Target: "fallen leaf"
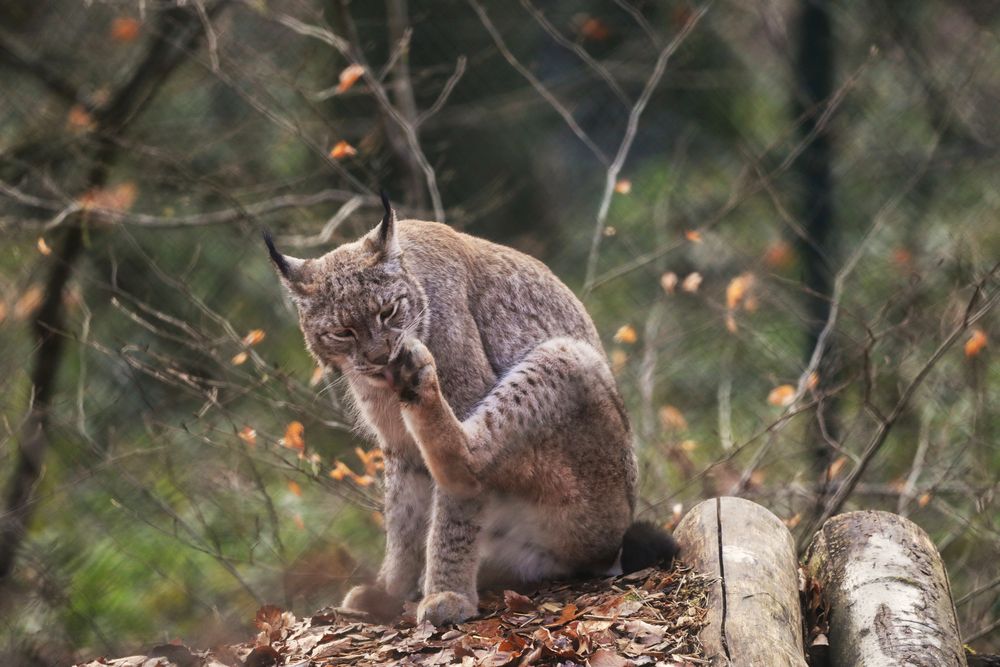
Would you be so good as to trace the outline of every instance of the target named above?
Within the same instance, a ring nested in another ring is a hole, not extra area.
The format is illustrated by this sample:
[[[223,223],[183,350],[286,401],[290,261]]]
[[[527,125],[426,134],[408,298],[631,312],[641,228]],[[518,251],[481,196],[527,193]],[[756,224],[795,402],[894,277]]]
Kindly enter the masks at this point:
[[[789,384],[785,384],[774,388],[770,392],[767,398],[768,403],[775,406],[784,407],[791,404],[795,394],[796,390],[794,386]]]
[[[38,237],[36,245],[38,250],[43,256],[48,256],[53,252],[43,237]]]
[[[231,362],[234,365],[241,365],[245,363],[248,359],[248,354],[245,352],[240,352],[232,357]]]
[[[297,450],[301,452],[305,450],[304,433],[304,427],[302,423],[298,421],[292,421],[287,425],[284,437],[281,442],[285,447]]]
[[[110,33],[113,40],[120,42],[132,42],[138,37],[141,27],[140,21],[129,17],[118,17],[112,21]]]
[[[971,333],[969,338],[964,345],[964,352],[966,357],[969,358],[976,356],[988,345],[988,339],[985,333],[982,329],[976,328]]]
[[[337,93],[343,93],[350,89],[364,73],[364,67],[356,63],[348,66],[340,72],[339,81],[337,88]]]
[[[669,294],[674,294],[679,279],[675,272],[665,272],[660,278],[660,284],[663,290]]]
[[[256,444],[257,435],[255,429],[245,425],[238,433],[238,437],[250,446],[255,446]]]
[[[616,193],[626,195],[630,193],[632,188],[632,182],[627,179],[620,179],[615,183],[614,190]]]
[[[608,649],[602,648],[594,652],[588,659],[588,664],[592,667],[627,667],[631,664],[629,660]]]
[[[614,340],[617,342],[627,344],[634,344],[637,340],[637,333],[633,326],[629,324],[627,324],[620,327],[614,335]]]
[[[302,493],[301,487],[298,483],[293,480],[288,480],[287,485],[289,492],[293,494],[294,496],[301,497]]]
[[[339,160],[348,157],[353,156],[357,154],[357,150],[346,141],[342,140],[336,143],[329,153],[330,157]]]
[[[726,305],[729,310],[734,310],[739,306],[753,284],[754,280],[753,274],[749,273],[744,273],[731,280],[727,286],[726,293]]]
[[[689,293],[696,293],[698,290],[703,280],[701,274],[697,272],[693,272],[685,277],[681,284],[682,290]]]
[[[686,230],[684,233],[686,239],[691,242],[696,243],[702,243],[703,240],[700,231],[696,230]]]
[[[932,499],[933,495],[929,492],[924,492],[918,499],[918,503],[919,507],[924,508],[929,504]]]
[[[511,590],[505,590],[503,594],[506,607],[511,611],[517,613],[526,613],[535,611],[536,605],[531,599],[524,595]]]
[[[242,339],[242,343],[247,346],[254,346],[263,340],[266,336],[265,330],[260,329],[253,329]]]

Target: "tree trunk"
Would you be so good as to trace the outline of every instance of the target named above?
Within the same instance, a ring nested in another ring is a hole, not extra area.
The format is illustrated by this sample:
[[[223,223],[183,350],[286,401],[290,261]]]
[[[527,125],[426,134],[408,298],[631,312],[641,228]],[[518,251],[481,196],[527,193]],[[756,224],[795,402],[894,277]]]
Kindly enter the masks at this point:
[[[705,501],[691,509],[673,533],[681,548],[681,558],[699,571],[719,578],[710,591],[708,621],[700,636],[713,665],[734,665],[740,667],[805,667],[799,594],[799,581],[794,540],[782,522],[765,508],[750,501],[730,496]]]
[[[819,585],[829,613],[830,663],[839,667],[965,667],[966,663],[947,574],[936,547],[920,527],[899,515],[874,510],[842,514],[828,520],[814,537],[807,552],[807,572]]]

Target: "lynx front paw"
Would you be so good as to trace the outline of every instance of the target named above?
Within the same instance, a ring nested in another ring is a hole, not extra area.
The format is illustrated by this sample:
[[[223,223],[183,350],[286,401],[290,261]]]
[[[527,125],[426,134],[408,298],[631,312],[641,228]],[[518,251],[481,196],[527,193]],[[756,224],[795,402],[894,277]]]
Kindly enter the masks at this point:
[[[351,610],[365,612],[374,620],[380,622],[388,622],[399,616],[402,610],[402,601],[392,596],[379,586],[363,584],[354,587],[346,595],[341,605],[344,608]]]
[[[456,592],[446,591],[442,592],[427,594],[420,603],[417,610],[417,618],[418,622],[428,621],[435,626],[439,626],[461,622],[477,615],[478,611],[476,604],[466,596]]]
[[[403,344],[399,353],[390,364],[393,381],[393,386],[397,391],[402,401],[408,403],[418,403],[421,397],[437,391],[437,376],[433,357],[425,345],[415,338],[408,338]]]

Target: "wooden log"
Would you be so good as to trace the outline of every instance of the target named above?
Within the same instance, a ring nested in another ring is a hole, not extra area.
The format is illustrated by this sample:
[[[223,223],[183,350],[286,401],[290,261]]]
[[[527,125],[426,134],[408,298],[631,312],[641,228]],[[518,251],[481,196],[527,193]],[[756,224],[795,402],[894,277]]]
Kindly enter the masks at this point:
[[[819,583],[825,603],[829,608],[829,635],[831,664],[840,667],[965,667],[966,663],[948,577],[938,551],[922,529],[907,519],[891,513],[875,511],[860,511],[838,515],[828,520],[812,539],[806,554],[806,572]]]
[[[737,667],[805,667],[799,594],[798,566],[793,538],[783,523],[764,507],[740,498],[724,497],[702,502],[689,511],[673,533],[681,548],[681,558],[696,569],[719,577],[709,594],[708,624],[699,636],[713,665],[733,665]]]

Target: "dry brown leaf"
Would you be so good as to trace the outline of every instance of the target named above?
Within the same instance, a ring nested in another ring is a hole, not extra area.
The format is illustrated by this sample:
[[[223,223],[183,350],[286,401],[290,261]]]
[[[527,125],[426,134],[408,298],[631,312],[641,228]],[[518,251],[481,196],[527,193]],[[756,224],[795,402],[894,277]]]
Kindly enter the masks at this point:
[[[337,88],[337,93],[343,93],[350,89],[363,75],[365,70],[361,65],[354,63],[342,70],[339,76],[339,82]]]
[[[774,388],[770,392],[767,398],[768,403],[775,406],[784,407],[790,405],[794,397],[796,390],[794,386],[789,384],[785,384]]]
[[[505,590],[503,594],[506,607],[511,611],[517,613],[526,613],[535,611],[536,607],[535,603],[528,597],[515,591],[509,590]]]
[[[302,423],[298,421],[292,421],[287,425],[284,437],[281,442],[285,447],[303,452],[305,448],[304,435],[304,427]]]
[[[988,339],[985,332],[981,328],[977,328],[971,331],[969,338],[964,345],[964,353],[967,358],[976,357],[988,344]]]
[[[638,339],[636,330],[632,325],[627,324],[620,327],[614,335],[614,340],[617,342],[627,344],[634,344]]]
[[[339,160],[348,157],[354,156],[357,154],[357,150],[345,140],[341,140],[336,143],[329,153],[330,157]]]

